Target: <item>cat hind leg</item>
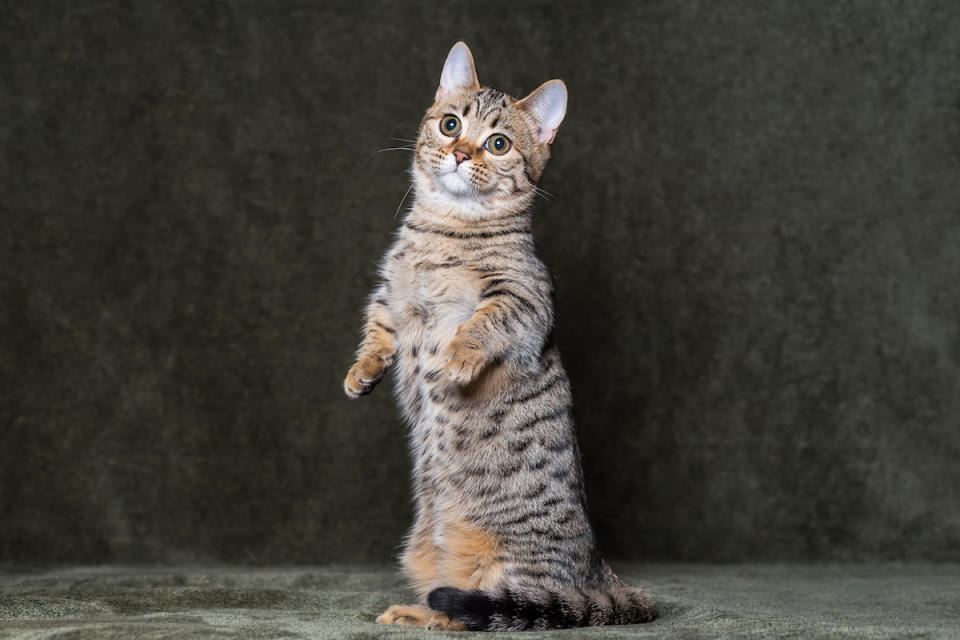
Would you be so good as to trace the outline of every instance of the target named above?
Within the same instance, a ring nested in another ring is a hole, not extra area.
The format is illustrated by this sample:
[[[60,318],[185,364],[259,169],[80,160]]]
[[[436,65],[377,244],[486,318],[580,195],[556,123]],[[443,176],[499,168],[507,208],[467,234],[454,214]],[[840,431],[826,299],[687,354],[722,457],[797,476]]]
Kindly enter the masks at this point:
[[[381,624],[387,624],[409,626],[421,626],[431,630],[442,630],[461,631],[466,630],[466,625],[456,620],[449,618],[446,614],[421,606],[391,605],[375,621]]]

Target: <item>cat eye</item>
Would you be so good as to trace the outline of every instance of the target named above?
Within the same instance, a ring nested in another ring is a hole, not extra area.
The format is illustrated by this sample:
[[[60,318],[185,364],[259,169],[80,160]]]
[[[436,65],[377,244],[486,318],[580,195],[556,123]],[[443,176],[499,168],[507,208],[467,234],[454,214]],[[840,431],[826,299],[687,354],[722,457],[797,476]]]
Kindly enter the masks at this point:
[[[460,134],[462,127],[460,119],[454,115],[445,115],[440,121],[440,129],[443,134],[454,138]]]
[[[511,146],[510,140],[502,134],[493,134],[485,143],[484,148],[493,155],[504,155],[510,150]]]

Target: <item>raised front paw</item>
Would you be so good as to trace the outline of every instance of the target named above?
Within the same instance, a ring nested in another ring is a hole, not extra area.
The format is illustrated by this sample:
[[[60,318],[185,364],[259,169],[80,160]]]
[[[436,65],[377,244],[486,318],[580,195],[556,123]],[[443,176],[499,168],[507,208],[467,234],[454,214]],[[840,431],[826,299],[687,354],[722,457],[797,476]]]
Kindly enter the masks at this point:
[[[474,381],[488,362],[488,356],[484,351],[456,338],[447,350],[448,361],[445,367],[445,371],[449,380],[458,385],[465,386]]]
[[[392,358],[369,354],[365,354],[358,359],[351,368],[344,381],[344,389],[347,396],[351,398],[357,398],[370,392],[383,376],[391,362]]]

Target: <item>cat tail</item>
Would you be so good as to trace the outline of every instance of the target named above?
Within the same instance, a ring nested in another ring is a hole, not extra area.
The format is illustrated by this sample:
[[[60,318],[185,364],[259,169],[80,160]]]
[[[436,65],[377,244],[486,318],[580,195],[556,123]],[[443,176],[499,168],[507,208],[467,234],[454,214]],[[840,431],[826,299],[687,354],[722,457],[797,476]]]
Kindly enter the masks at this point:
[[[652,621],[657,615],[656,604],[643,589],[617,584],[598,591],[565,590],[561,591],[538,591],[519,588],[503,588],[492,591],[464,590],[452,587],[441,587],[430,592],[427,599],[430,608],[444,613],[451,618],[461,621],[472,631],[517,631],[642,623]]]

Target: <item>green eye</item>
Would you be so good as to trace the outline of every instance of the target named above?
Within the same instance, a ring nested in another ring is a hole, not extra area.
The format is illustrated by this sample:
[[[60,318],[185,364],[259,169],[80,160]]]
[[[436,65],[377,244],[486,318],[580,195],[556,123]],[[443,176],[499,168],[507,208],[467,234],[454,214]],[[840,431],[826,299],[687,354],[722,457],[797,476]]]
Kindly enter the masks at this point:
[[[509,139],[502,134],[493,134],[486,142],[485,147],[492,155],[503,155],[509,151],[511,147],[511,143]]]
[[[454,115],[445,115],[440,121],[440,129],[443,134],[452,137],[459,135],[462,127],[460,119]]]

